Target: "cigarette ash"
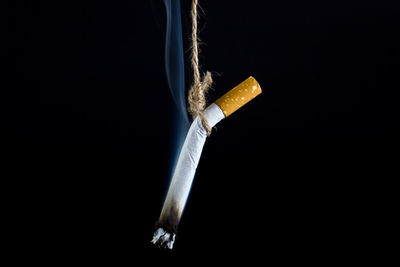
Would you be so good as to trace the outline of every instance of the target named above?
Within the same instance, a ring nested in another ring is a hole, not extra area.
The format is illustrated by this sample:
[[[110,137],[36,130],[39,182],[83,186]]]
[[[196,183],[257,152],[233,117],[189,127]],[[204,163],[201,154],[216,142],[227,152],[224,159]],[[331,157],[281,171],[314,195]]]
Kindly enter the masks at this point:
[[[168,249],[172,249],[175,239],[176,236],[175,233],[170,233],[166,231],[162,228],[158,228],[154,234],[151,242],[161,248]]]

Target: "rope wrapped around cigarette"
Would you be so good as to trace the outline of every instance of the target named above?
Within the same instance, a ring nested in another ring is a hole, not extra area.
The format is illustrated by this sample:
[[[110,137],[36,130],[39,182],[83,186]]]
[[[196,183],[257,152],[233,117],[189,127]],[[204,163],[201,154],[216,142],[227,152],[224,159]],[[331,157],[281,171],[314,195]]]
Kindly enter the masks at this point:
[[[158,228],[154,234],[152,243],[159,245],[160,247],[172,249],[176,237],[177,229],[185,204],[187,200],[197,167],[207,135],[207,131],[203,125],[200,117],[196,117],[190,127],[180,153],[178,160],[162,210],[161,214],[157,223]],[[244,81],[207,107],[204,111],[204,115],[210,127],[214,127],[218,122],[227,117],[258,95],[262,92],[260,85],[252,76]]]

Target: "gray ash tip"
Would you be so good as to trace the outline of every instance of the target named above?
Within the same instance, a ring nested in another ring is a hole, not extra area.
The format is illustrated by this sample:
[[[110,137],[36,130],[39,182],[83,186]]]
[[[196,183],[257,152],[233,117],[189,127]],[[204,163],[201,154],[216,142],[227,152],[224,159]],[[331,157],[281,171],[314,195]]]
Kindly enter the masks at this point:
[[[155,232],[153,236],[152,243],[160,247],[160,248],[171,249],[173,248],[173,246],[175,239],[176,236],[175,233],[170,233],[166,231],[162,228],[160,226]]]

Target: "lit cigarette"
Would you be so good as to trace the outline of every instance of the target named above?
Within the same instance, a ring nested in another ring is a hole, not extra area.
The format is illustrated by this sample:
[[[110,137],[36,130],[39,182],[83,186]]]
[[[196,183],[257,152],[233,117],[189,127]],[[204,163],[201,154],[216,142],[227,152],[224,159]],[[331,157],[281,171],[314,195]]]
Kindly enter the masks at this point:
[[[195,173],[202,151],[207,136],[207,132],[198,116],[192,123],[181,150],[168,192],[163,207],[158,223],[159,227],[154,234],[152,243],[160,245],[162,247],[172,249],[179,222],[186,202],[188,197]],[[258,83],[252,76],[244,81],[209,106],[203,111],[210,127],[214,126],[221,120],[230,115],[262,92]]]

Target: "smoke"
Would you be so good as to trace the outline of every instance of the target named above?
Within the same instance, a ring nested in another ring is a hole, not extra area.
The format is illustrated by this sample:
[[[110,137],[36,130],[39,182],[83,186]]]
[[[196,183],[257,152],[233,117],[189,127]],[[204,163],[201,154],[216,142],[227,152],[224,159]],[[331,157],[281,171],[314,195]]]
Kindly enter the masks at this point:
[[[164,0],[166,15],[165,55],[165,65],[167,80],[171,94],[176,106],[175,118],[173,127],[175,139],[172,145],[173,147],[173,158],[171,174],[176,164],[179,153],[182,146],[189,127],[189,121],[186,109],[185,92],[184,60],[182,32],[180,0]]]

